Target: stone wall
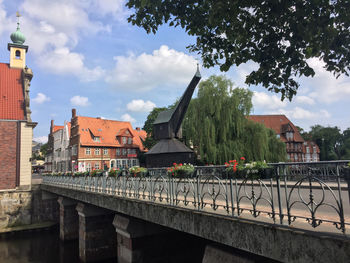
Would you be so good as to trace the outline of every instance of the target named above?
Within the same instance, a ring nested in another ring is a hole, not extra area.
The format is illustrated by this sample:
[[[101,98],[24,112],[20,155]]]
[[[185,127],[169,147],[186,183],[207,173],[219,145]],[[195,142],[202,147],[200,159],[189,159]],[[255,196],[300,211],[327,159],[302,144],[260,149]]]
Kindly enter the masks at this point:
[[[59,218],[59,209],[56,195],[42,193],[39,185],[30,191],[28,190],[16,190],[0,191],[0,230],[6,228],[44,222],[49,221],[58,222]]]
[[[31,224],[32,198],[32,191],[5,191],[0,193],[0,229],[5,228],[23,225]]]
[[[0,153],[0,190],[5,189],[16,189],[16,176],[17,144],[17,121],[0,121]]]

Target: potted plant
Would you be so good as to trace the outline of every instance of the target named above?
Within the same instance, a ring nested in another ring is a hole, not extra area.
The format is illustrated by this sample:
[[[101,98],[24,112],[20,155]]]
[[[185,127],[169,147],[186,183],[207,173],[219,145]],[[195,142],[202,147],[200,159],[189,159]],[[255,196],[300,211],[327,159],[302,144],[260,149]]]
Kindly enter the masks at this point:
[[[169,176],[177,177],[179,178],[183,178],[192,176],[195,170],[194,166],[191,164],[185,164],[187,163],[181,164],[183,163],[177,164],[178,163],[173,163],[173,166],[168,168],[167,171]]]
[[[233,177],[238,178],[244,177],[245,173],[246,175],[245,164],[245,157],[240,157],[239,161],[235,160],[230,160],[229,162],[225,162],[226,169],[225,170],[228,177],[231,178]]]
[[[104,170],[98,169],[94,170],[93,170],[91,174],[91,176],[96,176],[96,177],[104,175],[103,174]]]
[[[119,168],[113,169],[113,168],[109,171],[108,176],[109,177],[117,177],[121,175],[121,170]]]
[[[269,166],[268,165],[265,161],[256,161],[258,162],[247,163],[245,167],[245,168],[247,171],[247,175],[251,175],[249,176],[256,179],[260,178],[261,179],[267,178],[272,176],[273,172],[273,168]]]
[[[138,166],[134,166],[130,168],[129,167],[129,171],[130,175],[131,175],[135,177],[144,177],[147,173],[147,169],[143,167]]]
[[[343,167],[344,172],[344,176],[350,179],[350,161],[348,164]]]

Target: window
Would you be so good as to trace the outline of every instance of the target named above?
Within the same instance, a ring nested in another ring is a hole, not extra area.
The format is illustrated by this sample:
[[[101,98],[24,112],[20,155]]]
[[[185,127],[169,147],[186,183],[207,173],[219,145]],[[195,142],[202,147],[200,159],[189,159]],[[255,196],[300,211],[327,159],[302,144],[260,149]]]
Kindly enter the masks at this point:
[[[127,140],[127,138],[126,137],[122,137],[122,143],[125,144],[126,144]]]
[[[293,140],[293,132],[287,132],[286,135],[287,140]]]
[[[94,141],[96,142],[100,142],[100,137],[94,137]]]
[[[116,160],[116,166],[117,168],[121,168],[122,167],[121,164],[121,160],[119,159],[120,160]]]
[[[86,148],[85,150],[85,154],[88,155],[92,154],[91,153],[91,149],[90,148]]]
[[[279,139],[280,138],[280,134],[278,134],[275,136]]]
[[[132,164],[133,166],[137,166],[138,164],[138,160],[136,159],[132,159]]]
[[[116,149],[116,155],[119,156],[120,156],[120,149],[118,149],[120,148]]]
[[[127,154],[131,154],[131,149],[127,149]]]
[[[132,138],[128,138],[128,144],[132,144]]]
[[[73,145],[72,148],[72,155],[75,155],[73,156],[77,155],[77,145]]]
[[[16,59],[20,59],[21,55],[21,54],[20,50],[16,50],[15,55]]]
[[[122,154],[125,155],[126,155],[126,149],[122,149]]]
[[[86,168],[86,169],[88,172],[91,171],[91,163],[87,163]]]
[[[103,149],[103,153],[104,155],[108,155],[108,149]]]
[[[298,159],[298,158],[297,154],[294,154],[294,160],[297,161]]]
[[[128,168],[129,167],[133,166],[132,165],[132,162],[129,158],[127,161]]]
[[[313,153],[316,153],[316,148],[317,147],[313,146]]]
[[[100,169],[99,164],[100,163],[95,163],[94,166],[95,169]]]
[[[100,155],[100,149],[95,149],[95,155]]]
[[[125,168],[126,166],[126,160],[124,158],[122,161],[122,167]]]
[[[115,161],[113,159],[111,162],[111,169],[115,167]]]
[[[309,147],[306,147],[306,153],[310,153],[310,151]]]

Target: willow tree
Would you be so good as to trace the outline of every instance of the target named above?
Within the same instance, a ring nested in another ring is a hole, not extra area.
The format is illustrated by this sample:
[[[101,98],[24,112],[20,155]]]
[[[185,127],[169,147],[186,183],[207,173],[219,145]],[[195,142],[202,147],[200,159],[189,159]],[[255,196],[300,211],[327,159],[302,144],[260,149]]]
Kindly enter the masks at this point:
[[[221,164],[230,159],[237,159],[243,155],[248,160],[257,160],[275,161],[284,160],[285,156],[285,147],[283,143],[278,140],[272,130],[267,129],[262,125],[249,121],[246,117],[250,112],[252,108],[252,92],[246,89],[239,88],[235,88],[230,80],[222,76],[211,76],[209,79],[200,83],[197,98],[193,99],[190,104],[183,125],[183,131],[185,143],[190,146],[193,146],[202,161],[206,163]]]

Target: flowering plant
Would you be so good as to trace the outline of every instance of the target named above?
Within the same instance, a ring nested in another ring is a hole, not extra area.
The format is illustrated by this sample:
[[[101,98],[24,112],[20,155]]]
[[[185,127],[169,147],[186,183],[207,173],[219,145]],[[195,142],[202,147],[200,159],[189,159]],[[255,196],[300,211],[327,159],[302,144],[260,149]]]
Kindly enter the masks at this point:
[[[168,175],[176,177],[187,176],[188,176],[192,175],[195,169],[193,165],[192,164],[188,164],[184,163],[185,164],[179,163],[181,164],[173,163],[173,166],[168,168],[167,169]]]
[[[98,169],[96,169],[91,172],[91,176],[102,176],[104,171],[105,170]]]
[[[230,160],[229,162],[225,162],[226,170],[228,172],[232,172],[237,173],[235,172],[240,171],[244,169],[245,167],[244,162],[245,164],[245,157],[240,157],[239,161],[235,160]]]
[[[147,173],[147,169],[143,167],[136,166],[132,166],[134,167],[129,168],[129,173],[135,177],[138,176],[142,176],[146,174]]]
[[[111,177],[117,177],[121,174],[121,170],[119,168],[113,169],[113,168],[109,171],[108,176]]]

